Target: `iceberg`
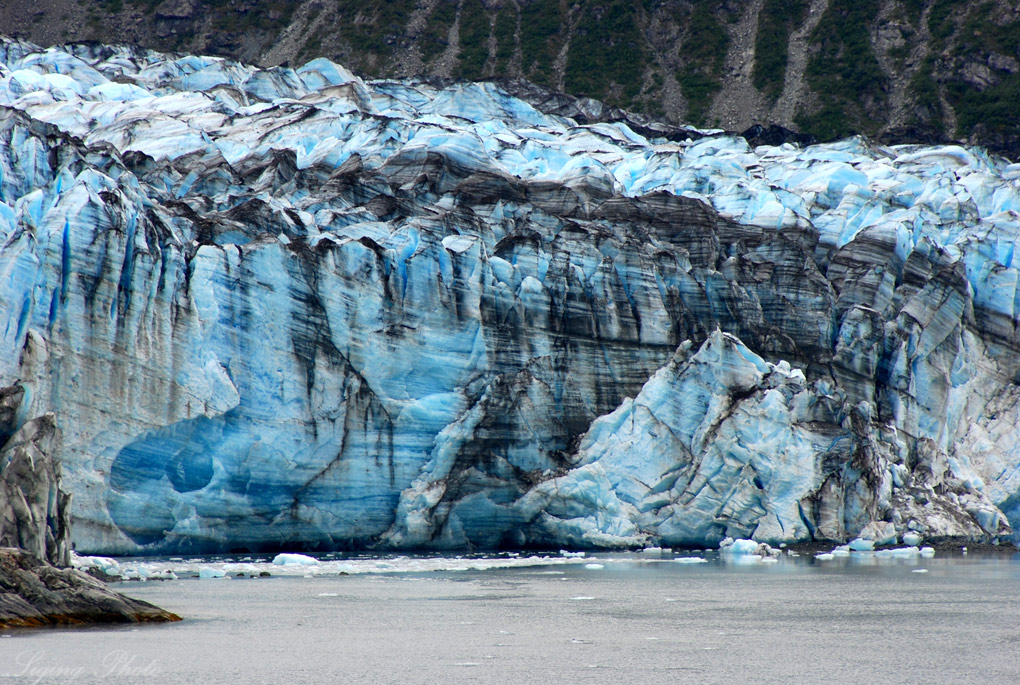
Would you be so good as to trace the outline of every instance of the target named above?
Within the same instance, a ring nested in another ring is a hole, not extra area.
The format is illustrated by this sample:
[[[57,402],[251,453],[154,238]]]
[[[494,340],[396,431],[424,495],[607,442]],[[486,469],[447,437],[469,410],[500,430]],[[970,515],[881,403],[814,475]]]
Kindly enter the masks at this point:
[[[319,560],[307,555],[292,553],[282,553],[275,556],[272,561],[274,565],[284,566],[288,565],[305,566],[315,566],[320,564]]]

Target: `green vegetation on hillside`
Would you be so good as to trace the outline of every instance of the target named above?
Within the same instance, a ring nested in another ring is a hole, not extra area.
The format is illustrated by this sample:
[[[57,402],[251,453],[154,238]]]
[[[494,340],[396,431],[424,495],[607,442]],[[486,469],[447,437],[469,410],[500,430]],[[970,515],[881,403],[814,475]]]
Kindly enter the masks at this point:
[[[371,4],[358,0],[334,0],[337,4],[337,10],[340,20],[334,25],[342,40],[348,44],[358,60],[358,66],[362,69],[371,72],[372,57],[383,59],[392,54],[393,46],[402,35],[415,4],[415,0],[381,0]]]
[[[774,102],[782,92],[785,78],[789,52],[788,47],[789,38],[792,31],[802,24],[807,16],[808,4],[807,0],[765,0],[759,19],[755,42],[755,60],[752,75],[754,86]]]
[[[946,84],[946,97],[957,113],[957,135],[967,135],[979,131],[997,138],[1020,127],[1020,64],[1017,59],[1020,55],[1020,19],[1000,25],[991,19],[996,8],[994,3],[986,2],[970,10],[960,27],[953,54],[960,64],[991,65],[988,85],[981,86],[964,80],[961,72]],[[1006,65],[1012,63],[1010,68],[995,68],[995,64]]]
[[[494,27],[494,35],[497,42],[495,70],[496,74],[504,74],[508,70],[514,53],[516,43],[517,15],[513,4],[507,3],[501,7],[496,15]]]
[[[825,140],[843,137],[857,133],[874,134],[881,126],[880,115],[887,107],[886,91],[888,80],[881,68],[871,45],[868,26],[878,14],[878,0],[832,0],[810,37],[814,52],[808,61],[805,78],[818,99],[819,108],[811,110],[801,109],[795,117],[796,124],[804,131]]]
[[[687,31],[681,50],[681,57],[684,65],[676,76],[688,105],[687,118],[694,124],[703,125],[714,96],[722,87],[721,77],[729,42],[728,33],[714,11],[716,2],[699,2],[692,8],[687,24]]]
[[[540,84],[549,86],[554,85],[553,65],[562,43],[561,28],[565,18],[561,14],[560,3],[554,0],[534,0],[521,4],[520,15],[520,44],[522,55],[522,68],[524,76]]]
[[[645,62],[643,47],[644,42],[638,26],[638,9],[634,0],[614,0],[606,3],[590,3],[583,9],[568,53],[565,76],[565,89],[573,94],[593,97],[626,107],[631,106],[635,97],[641,91],[643,66]]]
[[[917,27],[920,23],[925,4],[925,0],[899,0],[905,19],[912,26]]]
[[[911,123],[916,126],[928,126],[938,129],[943,127],[944,115],[940,98],[938,85],[933,76],[935,56],[928,54],[912,78],[908,87],[915,100],[915,116]]]
[[[957,0],[935,0],[932,5],[928,17],[928,29],[931,36],[933,47],[940,48],[952,34],[955,28],[952,18],[952,13]]]
[[[449,44],[449,33],[456,19],[457,3],[453,0],[439,0],[434,7],[429,17],[419,45],[423,59],[427,61],[432,59],[445,51]]]
[[[491,19],[489,14],[480,0],[464,0],[460,13],[459,30],[459,64],[455,73],[457,77],[472,80],[482,78],[485,64],[488,58],[488,42],[490,34]]]

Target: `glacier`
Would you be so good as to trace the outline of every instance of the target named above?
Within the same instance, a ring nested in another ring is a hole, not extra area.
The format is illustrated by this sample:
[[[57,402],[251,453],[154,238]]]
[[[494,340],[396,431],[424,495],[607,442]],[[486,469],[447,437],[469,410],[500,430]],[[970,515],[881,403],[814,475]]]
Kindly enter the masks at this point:
[[[213,57],[169,55],[117,46],[79,45],[47,48],[0,38],[0,385],[24,390],[15,424],[52,411],[60,429],[59,461],[71,500],[74,544],[82,553],[123,554],[283,549],[715,546],[727,537],[772,544],[813,540],[849,541],[870,530],[913,541],[1010,539],[1020,522],[1020,359],[1017,237],[1020,233],[1020,166],[968,146],[879,146],[859,137],[818,146],[754,146],[732,133],[691,130],[680,140],[621,122],[583,123],[540,111],[494,84],[366,80],[323,58],[296,68],[262,69]]]

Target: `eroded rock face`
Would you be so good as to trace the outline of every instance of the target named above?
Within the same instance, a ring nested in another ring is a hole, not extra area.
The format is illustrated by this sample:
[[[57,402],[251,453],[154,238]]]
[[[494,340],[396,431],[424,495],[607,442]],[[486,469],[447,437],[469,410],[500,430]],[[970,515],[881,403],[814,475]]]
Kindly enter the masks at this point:
[[[21,548],[58,566],[68,566],[70,562],[70,495],[61,490],[61,467],[55,456],[60,453],[60,436],[54,414],[47,414],[27,422],[9,438],[0,450],[0,546]]]
[[[56,568],[24,550],[0,547],[0,628],[82,625],[100,623],[127,623],[179,621],[180,617],[140,600],[129,598],[109,590],[104,583],[77,570]]]
[[[775,542],[849,537],[874,520],[940,537],[990,538],[1011,532],[1002,512],[1018,516],[1015,403],[998,408],[1020,372],[1017,314],[1018,169],[973,148],[875,147],[859,138],[825,146],[749,148],[744,138],[649,139],[620,123],[587,125],[544,114],[489,84],[366,83],[323,59],[296,70],[260,70],[214,58],[180,58],[95,46],[39,53],[24,44],[4,43],[0,103],[0,378],[22,379],[33,415],[53,410],[64,432],[60,458],[74,503],[74,538],[82,552],[121,553],[340,546],[451,547],[522,545],[714,544],[726,534]]]

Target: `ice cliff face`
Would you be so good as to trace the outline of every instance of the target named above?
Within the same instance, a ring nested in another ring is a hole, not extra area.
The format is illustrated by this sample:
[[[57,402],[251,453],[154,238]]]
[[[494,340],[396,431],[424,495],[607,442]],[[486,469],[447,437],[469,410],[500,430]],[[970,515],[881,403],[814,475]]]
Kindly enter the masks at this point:
[[[74,539],[80,551],[121,552],[369,545],[448,548],[535,545],[713,544],[728,534],[772,542],[850,537],[874,520],[922,530],[929,538],[1006,536],[1020,519],[1018,280],[1013,248],[1020,228],[1020,169],[972,148],[874,147],[859,138],[825,146],[749,148],[743,139],[721,136],[679,143],[642,137],[621,124],[583,125],[539,112],[491,85],[364,82],[324,59],[292,69],[260,70],[219,59],[162,55],[95,46],[56,50],[5,41],[0,52],[0,386],[21,380],[25,416],[54,412],[62,432],[63,486],[73,494]]]

